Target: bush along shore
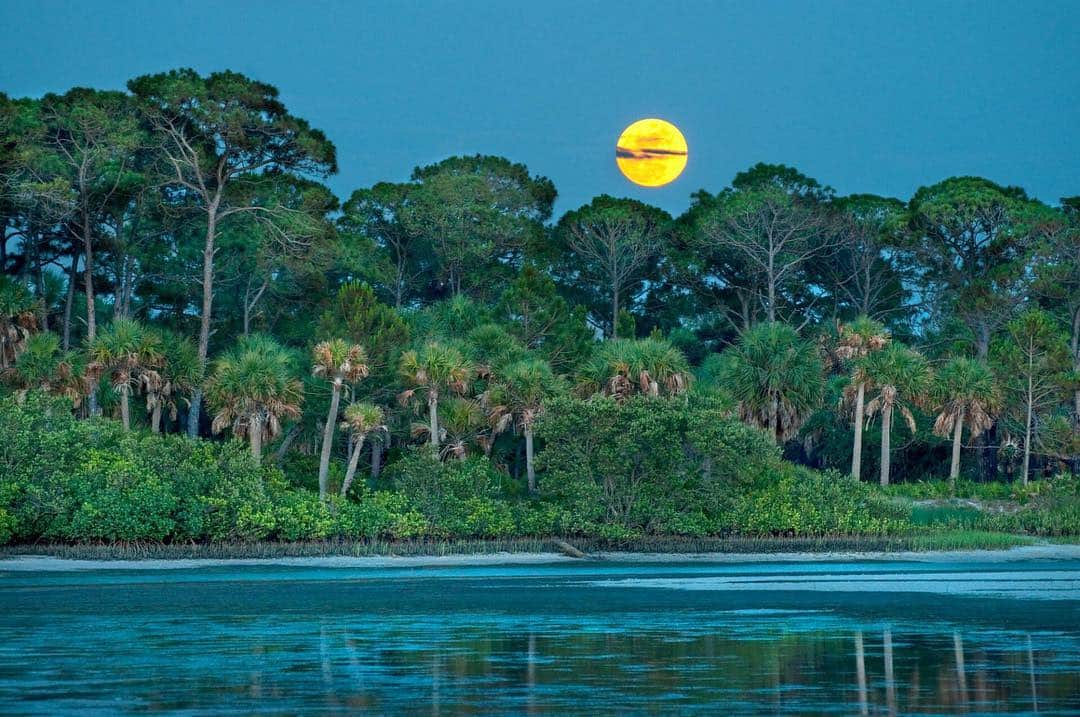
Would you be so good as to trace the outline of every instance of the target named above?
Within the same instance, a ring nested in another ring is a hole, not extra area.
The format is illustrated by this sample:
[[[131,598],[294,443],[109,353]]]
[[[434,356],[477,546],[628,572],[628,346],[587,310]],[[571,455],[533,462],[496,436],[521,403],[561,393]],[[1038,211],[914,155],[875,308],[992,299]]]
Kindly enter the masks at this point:
[[[1066,474],[1014,492],[961,482],[962,501],[935,500],[933,484],[912,484],[883,489],[832,471],[820,472],[785,461],[767,434],[736,421],[713,397],[559,399],[550,405],[536,428],[544,447],[537,455],[537,491],[531,495],[482,457],[441,460],[425,445],[403,452],[378,479],[354,480],[344,497],[333,490],[321,501],[307,465],[256,463],[245,445],[235,441],[212,442],[138,430],[125,432],[118,422],[106,419],[77,420],[65,400],[34,394],[0,400],[0,539],[6,555],[44,553],[66,557],[262,557],[336,555],[429,555],[498,552],[559,552],[561,539],[586,553],[599,551],[690,552],[882,551],[999,548],[1028,543],[1038,536],[1075,536],[1080,522],[1080,481]],[[339,487],[346,467],[334,463],[327,481]]]

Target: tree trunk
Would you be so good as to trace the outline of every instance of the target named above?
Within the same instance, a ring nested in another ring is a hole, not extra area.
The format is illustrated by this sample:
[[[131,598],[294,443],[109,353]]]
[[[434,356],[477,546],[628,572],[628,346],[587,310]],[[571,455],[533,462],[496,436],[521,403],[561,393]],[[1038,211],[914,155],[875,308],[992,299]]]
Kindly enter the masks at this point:
[[[526,468],[528,492],[533,495],[536,491],[534,463],[533,431],[530,423],[526,423],[524,427],[526,458]]]
[[[341,497],[346,497],[348,491],[353,481],[356,471],[360,454],[364,443],[364,436],[359,436],[356,441],[350,454],[349,461],[340,492]]]
[[[286,434],[278,448],[275,455],[275,464],[280,466],[291,445],[299,434],[301,430],[300,424],[294,424]]]
[[[950,495],[955,497],[956,491],[956,481],[959,475],[961,452],[961,446],[962,432],[964,417],[964,412],[962,411],[955,421],[953,437],[952,454],[949,478]]]
[[[775,322],[776,318],[775,305],[776,300],[775,285],[774,281],[770,276],[768,290],[768,297],[767,318],[770,323]]]
[[[881,486],[888,486],[890,473],[890,454],[892,405],[886,405],[882,410],[882,432],[880,462],[881,462],[880,483]]]
[[[92,239],[90,233],[89,214],[83,211],[83,244],[85,265],[84,270],[84,278],[87,312],[87,342],[92,343],[96,337],[96,310],[93,283],[93,256]],[[97,386],[92,386],[88,395],[88,408],[91,416],[100,414],[97,398]]]
[[[779,403],[778,399],[774,397],[771,402],[770,425],[770,436],[773,442],[779,444],[778,430],[779,428]]]
[[[1079,375],[1080,373],[1080,308],[1074,312],[1071,342],[1071,346],[1074,364],[1074,368]],[[1074,417],[1075,425],[1080,427],[1080,386],[1074,392]]]
[[[341,390],[341,382],[336,377],[332,384],[332,395],[326,423],[324,428],[318,476],[320,499],[325,499],[328,487],[328,472],[334,432],[336,426]]]
[[[204,377],[207,364],[213,295],[214,261],[218,198],[210,204],[207,213],[208,223],[203,256],[202,301],[198,347],[198,361],[201,372]],[[193,392],[190,407],[188,421],[188,435],[193,438],[198,435],[203,394],[201,386]]]
[[[93,251],[89,217],[88,213],[83,212],[83,235],[84,259],[85,263],[84,272],[84,286],[87,308],[87,324],[88,340],[92,342],[96,336],[96,311],[93,281]]]
[[[155,433],[160,433],[161,417],[162,410],[161,405],[161,397],[156,397],[151,416],[152,431]]]
[[[254,418],[248,428],[250,449],[256,465],[261,465],[262,436],[261,419]]]
[[[69,272],[62,327],[62,347],[64,351],[69,351],[71,343],[70,341],[71,333],[71,321],[74,301],[75,289],[78,273],[78,265],[81,253],[74,249],[72,253],[71,266]]]
[[[122,386],[119,391],[122,425],[125,432],[130,431],[130,416],[129,395],[130,389],[126,386]]]
[[[613,286],[612,299],[612,339],[618,339],[618,316],[620,299],[618,285]]]
[[[381,472],[382,462],[382,452],[383,448],[382,441],[384,438],[380,437],[376,437],[372,444],[371,467],[371,476],[373,480],[377,480]]]
[[[437,393],[434,389],[430,389],[428,396],[429,420],[430,444],[437,453],[440,446],[437,407],[438,398]]]
[[[1022,485],[1027,486],[1029,479],[1029,472],[1031,448],[1033,402],[1032,389],[1032,376],[1029,368],[1028,379],[1028,389],[1026,411],[1024,451],[1024,455],[1022,469]]]
[[[854,425],[854,435],[851,470],[851,474],[854,479],[859,480],[861,475],[861,458],[863,431],[865,387],[865,383],[860,382],[857,389]]]

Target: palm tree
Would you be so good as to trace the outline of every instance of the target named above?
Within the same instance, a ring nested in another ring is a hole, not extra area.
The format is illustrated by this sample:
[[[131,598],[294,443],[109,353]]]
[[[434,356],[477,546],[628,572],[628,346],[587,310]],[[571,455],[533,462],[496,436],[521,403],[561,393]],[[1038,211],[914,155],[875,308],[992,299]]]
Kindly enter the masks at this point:
[[[775,442],[782,444],[794,436],[822,399],[825,386],[822,361],[816,343],[801,339],[795,329],[782,323],[761,323],[743,334],[736,345],[732,347],[722,369],[722,380],[738,404],[739,416],[744,422],[767,431]]]
[[[151,430],[156,433],[161,432],[161,418],[164,410],[168,410],[170,420],[176,421],[179,401],[190,403],[186,397],[201,383],[201,374],[196,345],[189,338],[167,331],[159,331],[163,348],[163,361],[156,374],[148,376],[144,383],[146,391],[146,407],[151,417]]]
[[[14,365],[0,373],[0,378],[15,389],[17,398],[21,401],[30,390],[40,390],[52,395],[65,397],[72,401],[73,406],[78,408],[86,394],[86,384],[76,353],[60,351],[60,339],[50,331],[31,335],[26,339],[21,352]]]
[[[0,371],[11,367],[25,348],[28,338],[38,330],[38,322],[36,313],[39,303],[26,288],[7,276],[0,276]]]
[[[479,444],[486,455],[490,450],[491,444],[490,437],[486,435],[489,428],[483,409],[476,401],[460,397],[452,397],[441,402],[439,412],[440,448],[439,457],[444,460],[452,456],[462,460],[467,456],[470,444]],[[428,437],[430,426],[423,423],[413,423],[411,433],[414,438]]]
[[[440,436],[438,410],[440,396],[444,390],[461,395],[466,392],[474,374],[474,368],[457,347],[433,340],[420,349],[407,351],[400,358],[399,372],[408,389],[400,394],[399,399],[403,405],[410,402],[418,392],[426,393],[429,418],[428,433],[431,446],[437,453],[440,445]]]
[[[318,478],[320,498],[326,498],[330,456],[332,448],[334,431],[337,421],[340,399],[343,387],[348,387],[369,375],[369,367],[365,350],[361,345],[350,344],[340,338],[321,342],[314,347],[312,375],[330,380],[332,390],[329,410],[323,432]]]
[[[892,417],[894,410],[899,411],[912,433],[916,433],[916,421],[909,407],[922,401],[926,393],[930,376],[928,364],[921,354],[901,344],[892,343],[879,351],[872,352],[859,361],[856,371],[858,377],[874,395],[866,407],[867,422],[880,412],[882,419],[881,468],[880,483],[883,487],[889,485]]]
[[[950,361],[938,371],[934,387],[935,404],[940,411],[934,424],[933,433],[944,438],[952,435],[952,457],[949,478],[950,490],[954,492],[960,466],[962,430],[966,425],[972,438],[979,436],[993,424],[991,412],[996,410],[999,400],[993,373],[985,363],[973,359],[957,358]]]
[[[527,484],[530,494],[536,491],[534,460],[533,432],[536,419],[540,414],[545,400],[565,390],[564,381],[554,374],[549,363],[541,359],[525,359],[508,365],[496,375],[494,384],[484,398],[493,426],[493,432],[497,434],[512,424],[521,428],[525,438]]]
[[[341,496],[345,497],[353,481],[356,472],[358,461],[365,439],[371,433],[379,430],[386,431],[384,412],[380,407],[369,403],[355,402],[347,406],[343,414],[341,429],[350,433],[352,437],[352,446],[343,483],[341,489]]]
[[[103,374],[109,374],[112,387],[120,397],[121,420],[125,431],[130,431],[130,397],[132,393],[142,387],[154,384],[161,379],[158,372],[164,361],[163,349],[161,336],[133,319],[122,318],[115,320],[98,332],[88,351],[90,362],[87,367],[87,376],[93,386]]]
[[[842,360],[857,360],[885,347],[890,342],[890,335],[884,325],[865,316],[862,316],[840,328],[838,344],[835,353]],[[851,474],[857,481],[861,477],[861,460],[866,383],[865,378],[856,372],[845,392],[845,399],[854,405],[854,433],[851,468]]]
[[[686,391],[692,378],[688,363],[681,351],[666,340],[651,337],[644,339],[611,339],[598,346],[591,359],[582,367],[577,389],[579,393],[586,395],[601,394],[611,396],[621,401],[637,393],[647,396],[677,395]]]
[[[262,445],[280,433],[282,418],[299,418],[303,395],[302,382],[295,377],[295,357],[269,337],[253,335],[241,339],[235,348],[216,361],[212,373],[205,386],[206,395],[215,412],[211,430],[216,434],[230,426],[234,436],[248,436],[252,456],[257,463],[261,462]]]

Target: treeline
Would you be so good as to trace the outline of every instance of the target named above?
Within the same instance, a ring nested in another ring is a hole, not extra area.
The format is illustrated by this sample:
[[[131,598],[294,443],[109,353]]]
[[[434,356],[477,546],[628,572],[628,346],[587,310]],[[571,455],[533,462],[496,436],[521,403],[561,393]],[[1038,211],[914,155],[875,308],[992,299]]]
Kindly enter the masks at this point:
[[[635,200],[604,196],[554,219],[554,183],[502,157],[456,157],[415,169],[409,181],[358,189],[342,204],[321,181],[338,170],[332,140],[284,107],[274,87],[228,71],[205,76],[182,70],[133,79],[125,93],[78,88],[38,99],[0,98],[0,323],[0,365],[6,392],[40,391],[70,397],[79,416],[116,416],[124,427],[208,437],[225,433],[246,439],[254,458],[282,465],[294,483],[345,495],[381,478],[384,466],[416,460],[409,447],[427,444],[442,462],[475,456],[522,493],[565,492],[572,468],[555,457],[540,425],[591,410],[583,401],[710,400],[725,414],[761,429],[792,461],[882,481],[940,477],[1026,481],[1080,468],[1080,197],[1050,207],[1017,188],[974,177],[955,177],[920,189],[907,201],[864,194],[845,196],[788,166],[757,164],[714,194],[701,190],[679,218]],[[610,519],[634,514],[642,503],[622,491],[641,466],[629,461],[626,476],[600,471],[581,484]],[[581,437],[577,465],[625,459],[598,433]]]

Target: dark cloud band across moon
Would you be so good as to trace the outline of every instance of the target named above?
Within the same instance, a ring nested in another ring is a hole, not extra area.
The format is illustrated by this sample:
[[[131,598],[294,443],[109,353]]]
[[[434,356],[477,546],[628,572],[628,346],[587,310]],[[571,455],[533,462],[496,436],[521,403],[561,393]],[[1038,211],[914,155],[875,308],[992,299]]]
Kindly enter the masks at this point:
[[[664,156],[685,156],[689,153],[685,151],[656,148],[630,149],[616,146],[616,157],[626,159],[649,159]]]

